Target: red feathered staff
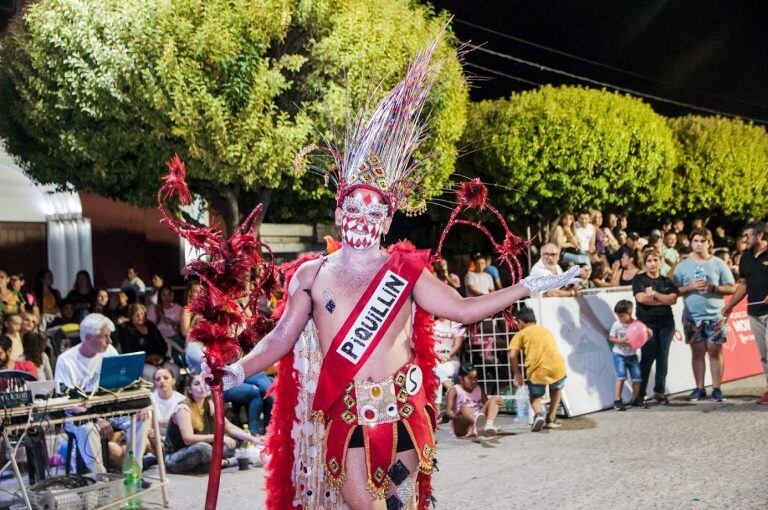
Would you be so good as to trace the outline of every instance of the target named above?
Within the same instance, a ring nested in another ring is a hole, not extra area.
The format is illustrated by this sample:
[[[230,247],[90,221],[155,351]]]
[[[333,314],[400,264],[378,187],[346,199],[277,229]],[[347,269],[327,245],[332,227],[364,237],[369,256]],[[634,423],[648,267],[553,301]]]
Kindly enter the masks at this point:
[[[181,205],[188,205],[192,199],[186,183],[186,170],[184,164],[176,154],[173,159],[165,164],[170,172],[163,177],[164,183],[158,191],[158,206],[163,216],[162,224],[186,240],[201,253],[201,257],[187,265],[182,272],[187,276],[194,275],[200,278],[204,289],[189,305],[192,312],[203,317],[189,332],[189,337],[204,343],[206,360],[211,370],[212,378],[209,382],[215,409],[215,423],[213,449],[207,489],[205,510],[216,509],[221,471],[225,417],[222,381],[222,369],[239,358],[242,353],[251,349],[261,334],[270,328],[269,320],[258,316],[257,303],[260,292],[269,292],[276,282],[272,255],[268,246],[258,240],[250,227],[263,209],[262,204],[256,207],[237,230],[228,237],[212,227],[196,226],[173,217],[163,203],[176,194]],[[250,316],[243,313],[235,300],[248,295]],[[259,265],[264,269],[259,277],[253,277]],[[270,255],[267,261],[262,256],[262,249]]]

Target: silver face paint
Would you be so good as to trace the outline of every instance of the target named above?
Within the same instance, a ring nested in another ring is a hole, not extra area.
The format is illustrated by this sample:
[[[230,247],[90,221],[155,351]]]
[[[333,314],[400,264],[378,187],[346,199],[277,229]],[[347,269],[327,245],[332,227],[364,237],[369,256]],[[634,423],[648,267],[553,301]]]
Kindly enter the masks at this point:
[[[385,204],[381,204],[375,196],[371,198],[370,203],[366,204],[364,200],[350,195],[345,198],[342,207],[342,216],[341,225],[342,237],[345,244],[355,249],[364,249],[379,245],[384,223],[387,218],[389,208]]]

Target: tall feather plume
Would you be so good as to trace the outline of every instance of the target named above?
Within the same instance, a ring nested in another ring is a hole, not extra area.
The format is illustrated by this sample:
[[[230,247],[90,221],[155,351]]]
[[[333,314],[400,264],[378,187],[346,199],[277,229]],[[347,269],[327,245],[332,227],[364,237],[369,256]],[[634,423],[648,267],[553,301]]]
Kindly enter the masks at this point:
[[[325,184],[336,186],[336,198],[339,205],[345,196],[357,186],[363,185],[379,190],[390,204],[392,212],[399,209],[412,214],[423,212],[426,207],[422,183],[432,165],[425,164],[428,157],[416,157],[418,150],[429,134],[430,117],[424,113],[424,109],[441,67],[441,61],[434,61],[434,54],[446,29],[447,23],[425,49],[414,57],[407,69],[404,77],[384,98],[377,102],[373,100],[382,86],[381,82],[365,96],[370,99],[354,114],[348,117],[341,149],[336,143],[326,140],[327,146],[309,145],[298,153],[294,161],[297,176],[307,171],[324,174]],[[328,170],[320,170],[317,166],[305,163],[305,158],[313,151],[321,151],[332,158],[333,166]],[[371,167],[368,160],[372,155],[376,158],[381,180],[363,179],[364,167]],[[419,207],[412,207],[415,201]]]

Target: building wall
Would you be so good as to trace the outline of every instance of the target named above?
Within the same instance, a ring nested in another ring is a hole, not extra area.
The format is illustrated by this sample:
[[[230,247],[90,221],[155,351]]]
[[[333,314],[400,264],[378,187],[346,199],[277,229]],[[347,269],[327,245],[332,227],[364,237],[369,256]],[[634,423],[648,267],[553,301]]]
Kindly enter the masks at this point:
[[[31,288],[37,271],[47,267],[46,228],[46,223],[22,222],[0,222],[0,267],[12,274],[24,274],[27,285]]]
[[[180,272],[180,249],[178,237],[160,224],[161,215],[156,208],[140,208],[94,194],[79,192],[83,210],[83,216],[90,219],[92,232],[94,281],[97,286],[118,287],[125,277],[126,270],[129,265],[135,267],[139,275],[146,284],[150,285],[153,274],[158,273],[164,276],[167,284],[178,285],[183,284]]]

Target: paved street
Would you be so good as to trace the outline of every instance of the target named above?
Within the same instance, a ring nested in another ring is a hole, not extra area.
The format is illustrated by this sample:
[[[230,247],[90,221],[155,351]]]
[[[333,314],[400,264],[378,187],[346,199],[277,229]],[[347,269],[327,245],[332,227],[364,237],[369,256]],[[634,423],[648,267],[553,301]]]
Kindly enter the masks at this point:
[[[562,430],[534,434],[517,426],[509,416],[501,419],[503,430],[517,433],[482,442],[453,439],[446,427],[439,431],[438,464],[440,470],[434,478],[437,507],[444,509],[574,508],[667,509],[763,509],[768,507],[766,484],[768,461],[765,451],[768,428],[768,406],[760,407],[753,402],[764,390],[760,377],[724,385],[727,402],[688,404],[682,395],[672,399],[672,404],[622,412],[607,411],[565,421]],[[223,474],[219,509],[264,509],[263,473],[261,469],[239,472],[234,467]],[[203,508],[206,476],[173,476],[171,483],[172,508],[188,510]]]

